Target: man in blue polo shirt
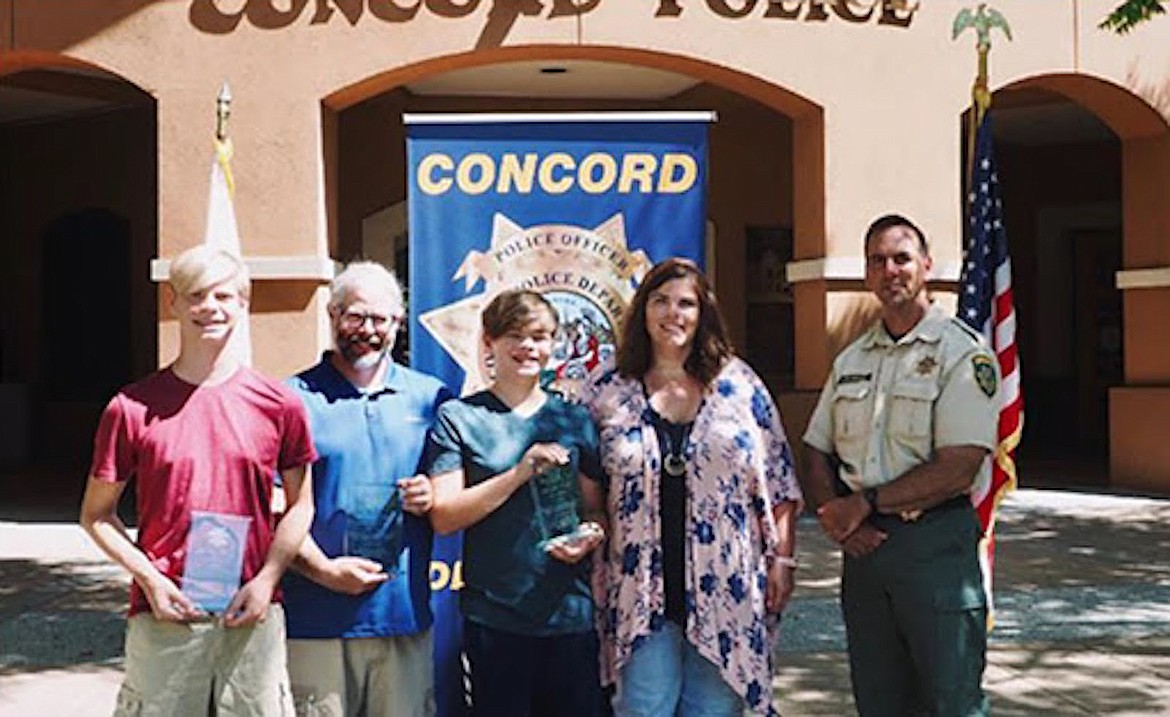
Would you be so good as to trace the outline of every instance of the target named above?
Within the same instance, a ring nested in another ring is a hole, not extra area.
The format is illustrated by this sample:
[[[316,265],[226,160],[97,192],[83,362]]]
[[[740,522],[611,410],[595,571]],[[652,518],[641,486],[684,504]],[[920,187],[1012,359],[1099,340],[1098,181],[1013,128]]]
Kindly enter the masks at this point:
[[[439,405],[451,395],[438,380],[394,363],[390,354],[403,314],[403,293],[394,275],[375,262],[357,262],[346,267],[332,283],[329,310],[336,348],[325,353],[320,362],[289,381],[306,406],[319,459],[311,466],[317,510],[311,530],[284,585],[290,677],[298,714],[427,717],[434,714],[429,568],[433,533],[425,516],[433,502],[429,480],[417,475],[427,433]]]

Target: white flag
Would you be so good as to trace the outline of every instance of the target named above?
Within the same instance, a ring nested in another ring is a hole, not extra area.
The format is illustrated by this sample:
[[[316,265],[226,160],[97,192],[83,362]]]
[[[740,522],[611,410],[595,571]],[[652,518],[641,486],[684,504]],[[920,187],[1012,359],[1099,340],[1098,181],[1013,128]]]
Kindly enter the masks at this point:
[[[208,212],[204,244],[222,249],[242,257],[241,247],[233,205],[234,184],[231,172],[232,145],[230,139],[216,140],[216,154],[211,170]],[[245,365],[252,365],[249,312],[245,312],[233,331],[228,347]]]

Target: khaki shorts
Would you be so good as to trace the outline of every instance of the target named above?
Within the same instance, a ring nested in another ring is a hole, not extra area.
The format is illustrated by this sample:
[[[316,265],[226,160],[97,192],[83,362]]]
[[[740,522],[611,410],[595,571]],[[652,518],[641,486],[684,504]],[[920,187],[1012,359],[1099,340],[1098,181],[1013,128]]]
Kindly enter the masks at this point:
[[[370,717],[433,717],[435,710],[433,682],[433,637],[431,629],[416,635],[381,638],[322,639],[292,639],[288,641],[289,669],[297,717],[349,717],[355,715]]]
[[[115,717],[172,717],[182,715],[201,715],[264,717],[292,717],[293,707],[286,669],[285,620],[282,606],[271,605],[265,620],[251,627],[225,628],[220,620],[190,623],[159,622],[148,612],[129,618],[125,648],[126,676],[117,698]]]

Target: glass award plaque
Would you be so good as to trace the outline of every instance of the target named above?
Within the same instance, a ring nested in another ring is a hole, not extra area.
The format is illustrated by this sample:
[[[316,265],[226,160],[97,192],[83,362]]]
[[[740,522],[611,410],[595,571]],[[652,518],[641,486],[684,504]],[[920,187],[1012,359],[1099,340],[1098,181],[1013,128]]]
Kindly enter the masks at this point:
[[[183,593],[205,612],[213,614],[222,613],[228,606],[241,584],[242,566],[251,517],[200,511],[192,511],[186,546],[186,559],[181,584]]]
[[[399,490],[394,482],[388,484],[358,484],[350,488],[350,505],[346,511],[343,551],[345,555],[362,557],[378,562],[388,571],[396,567],[401,549],[403,524],[400,507]]]
[[[578,513],[579,497],[579,487],[575,466],[577,461],[571,460],[566,465],[554,467],[538,475],[533,476],[528,483],[534,506],[536,527],[540,536],[540,545],[543,549],[551,540],[573,532],[578,528],[580,521]]]

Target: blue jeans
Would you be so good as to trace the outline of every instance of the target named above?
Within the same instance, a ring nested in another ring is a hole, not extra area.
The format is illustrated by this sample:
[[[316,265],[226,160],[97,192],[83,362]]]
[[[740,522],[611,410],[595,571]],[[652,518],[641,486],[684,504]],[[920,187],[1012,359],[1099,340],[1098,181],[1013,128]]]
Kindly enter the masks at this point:
[[[741,717],[744,709],[743,699],[723,680],[717,667],[699,654],[696,648],[688,642],[681,628],[668,620],[664,627],[648,636],[637,647],[621,671],[613,704],[614,717],[663,717],[671,715],[678,717]]]

